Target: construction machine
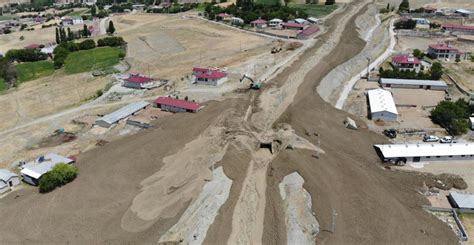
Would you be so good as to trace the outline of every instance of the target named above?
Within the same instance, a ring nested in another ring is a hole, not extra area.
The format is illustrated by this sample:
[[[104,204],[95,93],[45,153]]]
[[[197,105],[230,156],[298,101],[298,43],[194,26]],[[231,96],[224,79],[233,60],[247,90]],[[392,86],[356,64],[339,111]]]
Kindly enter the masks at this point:
[[[253,79],[245,74],[244,74],[240,80],[240,82],[242,82],[246,79],[250,80],[251,81],[250,88],[251,89],[259,90],[261,88],[262,84],[261,82],[255,82],[254,79]]]

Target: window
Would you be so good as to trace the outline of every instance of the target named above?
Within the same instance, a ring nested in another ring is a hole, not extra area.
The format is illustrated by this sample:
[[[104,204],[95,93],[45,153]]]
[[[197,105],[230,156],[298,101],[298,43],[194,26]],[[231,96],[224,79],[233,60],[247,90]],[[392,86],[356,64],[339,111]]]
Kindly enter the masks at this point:
[[[465,155],[461,155],[461,157],[465,157]]]
[[[436,158],[440,158],[440,156],[436,156]]]
[[[432,157],[428,156],[425,158],[429,159]]]
[[[448,157],[452,158],[454,156],[451,155]]]

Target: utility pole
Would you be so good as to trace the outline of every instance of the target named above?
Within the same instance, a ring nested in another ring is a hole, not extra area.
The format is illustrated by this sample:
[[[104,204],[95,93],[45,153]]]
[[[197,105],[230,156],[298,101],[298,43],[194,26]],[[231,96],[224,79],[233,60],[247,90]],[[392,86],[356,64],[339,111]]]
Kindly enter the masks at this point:
[[[370,63],[371,59],[368,57],[367,58],[368,62],[367,69],[367,81],[369,81],[370,77]]]

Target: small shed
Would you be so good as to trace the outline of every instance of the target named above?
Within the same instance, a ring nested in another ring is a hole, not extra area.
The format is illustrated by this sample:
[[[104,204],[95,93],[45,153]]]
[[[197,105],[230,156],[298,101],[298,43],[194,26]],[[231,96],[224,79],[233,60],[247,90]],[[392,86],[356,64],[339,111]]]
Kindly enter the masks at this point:
[[[263,19],[259,18],[260,19],[255,20],[251,22],[250,21],[251,26],[258,28],[266,28],[267,26],[267,21]]]
[[[164,111],[175,112],[197,112],[203,108],[204,106],[199,103],[168,97],[160,97],[156,99],[154,103],[156,107],[160,108]]]
[[[6,169],[0,169],[0,194],[4,193],[10,190],[15,186],[19,185],[20,184],[20,180],[18,175]]]
[[[306,19],[311,23],[316,24],[320,24],[321,22],[321,20],[317,18],[313,17],[310,17]]]
[[[142,101],[130,104],[102,117],[97,119],[95,123],[97,125],[107,128],[111,127],[113,124],[117,123],[121,120],[128,117],[141,110],[149,106],[150,104],[149,102],[143,101]]]
[[[39,181],[42,176],[53,169],[53,167],[60,163],[70,164],[75,163],[73,159],[66,157],[53,153],[49,153],[45,155],[38,157],[35,161],[25,164],[20,172],[22,176],[24,181],[30,184],[35,186],[39,184]]]
[[[305,26],[306,25],[297,23],[291,22],[287,23],[282,23],[282,28],[285,29],[302,30],[303,30]]]
[[[281,26],[281,25],[283,22],[283,20],[277,18],[273,18],[275,19],[270,20],[268,25],[271,27],[277,27]]]
[[[293,22],[300,24],[306,25],[310,23],[305,19],[301,18],[297,18],[293,20],[295,21]]]
[[[421,89],[425,89],[438,90],[445,91],[448,89],[448,85],[444,81],[438,80],[426,80],[404,79],[397,79],[385,78],[381,78],[380,80],[380,84],[382,87],[389,88],[400,88]]]
[[[397,120],[398,112],[391,92],[387,91],[383,89],[374,89],[367,92],[369,101],[370,111],[370,115],[372,120],[395,121]]]
[[[453,208],[457,208],[465,210],[474,210],[474,194],[470,193],[462,193],[451,191],[449,194],[448,199]]]

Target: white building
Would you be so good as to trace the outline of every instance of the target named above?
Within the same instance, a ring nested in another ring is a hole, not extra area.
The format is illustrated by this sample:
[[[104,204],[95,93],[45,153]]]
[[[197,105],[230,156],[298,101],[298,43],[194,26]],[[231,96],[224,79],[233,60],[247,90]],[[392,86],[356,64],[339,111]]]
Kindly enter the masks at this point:
[[[58,155],[53,153],[50,153],[40,157],[32,162],[25,164],[20,172],[22,176],[24,181],[32,185],[38,185],[41,177],[45,174],[53,169],[53,167],[60,163],[70,164],[74,162],[74,160],[69,158]]]
[[[398,112],[396,108],[394,100],[391,92],[381,89],[375,89],[373,90],[368,90],[367,94],[369,101],[371,119],[374,120],[393,121],[397,121]]]
[[[374,145],[379,155],[384,162],[409,162],[432,161],[466,160],[474,160],[474,143],[454,143],[450,144],[432,143],[419,143],[417,144],[388,144]]]
[[[320,24],[321,22],[321,20],[317,18],[313,17],[310,17],[306,19],[308,20],[308,21],[314,24]]]
[[[271,27],[280,27],[283,22],[283,20],[276,18],[271,20],[270,20],[268,24]]]
[[[469,119],[470,121],[470,125],[472,130],[474,130],[474,117],[471,116]]]
[[[426,80],[404,79],[397,79],[385,78],[381,78],[380,81],[380,85],[385,88],[396,88],[419,89],[423,89],[440,90],[445,91],[448,89],[448,85],[443,81],[439,80]]]
[[[128,105],[119,109],[96,120],[96,124],[103,127],[108,128],[114,124],[119,122],[121,120],[149,106],[150,104],[149,102],[143,101],[139,101],[141,102],[136,102]]]
[[[301,18],[297,18],[293,20],[295,21],[293,22],[300,24],[306,25],[310,23],[305,19]]]
[[[20,184],[20,180],[18,176],[18,175],[6,169],[0,169],[0,194],[4,193],[10,190],[15,186],[19,185]]]
[[[457,208],[465,210],[474,210],[474,194],[470,193],[462,193],[450,191],[448,198],[453,208]]]

